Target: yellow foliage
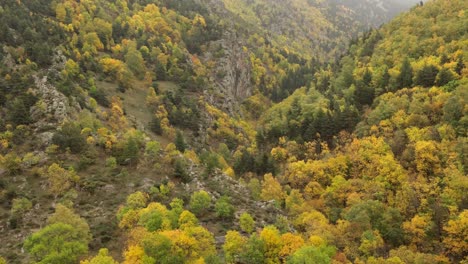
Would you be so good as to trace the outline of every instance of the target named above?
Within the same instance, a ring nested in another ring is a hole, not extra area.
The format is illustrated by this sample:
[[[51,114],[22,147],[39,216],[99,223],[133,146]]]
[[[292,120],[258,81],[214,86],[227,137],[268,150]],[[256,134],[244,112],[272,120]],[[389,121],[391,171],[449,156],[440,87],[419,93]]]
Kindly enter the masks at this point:
[[[124,260],[123,264],[143,264],[143,260],[145,255],[144,252],[143,248],[142,248],[139,246],[130,246],[126,251],[124,254],[124,256],[125,260]]]
[[[226,261],[229,263],[236,263],[236,261],[235,261],[237,257],[242,251],[243,246],[247,243],[247,238],[243,237],[239,232],[235,231],[228,231],[225,237],[225,242],[223,246],[223,249],[226,256]]]
[[[280,263],[279,256],[279,254],[282,248],[282,241],[280,235],[280,234],[277,228],[273,226],[267,226],[262,230],[260,234],[260,238],[264,241],[265,245],[265,256],[268,264]]]
[[[282,189],[282,187],[280,183],[276,180],[271,173],[264,175],[264,180],[262,183],[261,199],[265,201],[276,200],[274,201],[280,202],[284,199],[285,195]]]
[[[453,254],[457,255],[462,256],[468,252],[468,240],[467,242],[468,234],[468,210],[464,210],[464,211],[460,213],[456,219],[450,220],[448,222],[444,229],[447,233],[447,235],[444,239],[444,246]]]
[[[48,180],[49,187],[49,191],[57,197],[57,196],[65,194],[73,185],[78,182],[80,178],[74,171],[70,170],[66,170],[61,168],[58,164],[54,163],[47,168],[47,172],[42,175]]]
[[[304,239],[299,235],[288,233],[281,235],[282,246],[281,249],[279,253],[280,258],[284,259],[291,255],[300,248],[304,245]]]

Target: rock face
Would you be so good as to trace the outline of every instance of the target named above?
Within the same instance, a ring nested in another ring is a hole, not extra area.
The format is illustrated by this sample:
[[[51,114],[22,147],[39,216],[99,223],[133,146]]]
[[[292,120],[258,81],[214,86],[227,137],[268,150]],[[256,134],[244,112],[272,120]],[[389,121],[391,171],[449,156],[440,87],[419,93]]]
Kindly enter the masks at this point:
[[[37,105],[31,108],[31,117],[38,122],[44,122],[52,124],[62,123],[66,118],[70,110],[70,106],[67,97],[61,93],[53,86],[47,81],[47,76],[42,77],[34,76],[34,80],[37,90],[35,91],[40,99],[40,103]]]
[[[218,69],[225,73],[223,78],[216,83],[228,94],[229,98],[244,99],[252,95],[251,83],[250,82],[251,69],[248,54],[243,51],[243,47],[241,41],[235,41],[235,37],[234,34],[230,34],[230,36],[226,36],[225,40],[222,41],[222,46],[225,52],[225,56],[218,61]]]
[[[215,68],[210,79],[214,86],[215,92],[206,90],[204,95],[208,102],[231,114],[238,113],[239,106],[242,101],[253,94],[253,90],[251,82],[251,67],[248,53],[243,50],[244,44],[240,38],[233,32],[225,32],[220,40],[211,43],[212,51],[205,54],[204,59],[207,61],[211,60],[216,62]],[[218,53],[215,59],[214,53]]]

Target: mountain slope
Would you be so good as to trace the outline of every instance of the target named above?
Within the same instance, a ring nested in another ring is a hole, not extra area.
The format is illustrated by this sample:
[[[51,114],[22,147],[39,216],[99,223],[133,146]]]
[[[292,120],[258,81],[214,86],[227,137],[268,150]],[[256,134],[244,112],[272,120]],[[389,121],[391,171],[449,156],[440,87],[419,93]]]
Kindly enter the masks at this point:
[[[345,31],[339,24],[358,19],[349,7],[325,5],[318,1],[247,1],[243,2],[223,1],[54,1],[32,0],[1,3],[0,128],[0,254],[11,263],[115,263],[114,259],[124,263],[402,263],[445,263],[462,261],[466,256],[466,162],[466,112],[467,58],[464,1],[434,1],[418,7],[356,40],[338,64],[321,67],[319,61],[334,58],[339,51],[328,48],[351,37],[361,25]],[[334,22],[329,19],[334,9],[344,13]],[[316,18],[318,27],[307,28]],[[378,5],[361,7],[381,9]]]

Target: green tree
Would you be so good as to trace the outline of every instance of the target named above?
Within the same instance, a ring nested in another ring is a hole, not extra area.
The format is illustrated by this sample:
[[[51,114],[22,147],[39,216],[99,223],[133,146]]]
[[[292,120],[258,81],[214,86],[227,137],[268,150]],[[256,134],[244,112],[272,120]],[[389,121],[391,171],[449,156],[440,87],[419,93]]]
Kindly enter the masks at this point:
[[[44,177],[48,180],[49,190],[52,194],[56,197],[63,195],[68,191],[78,182],[80,178],[73,169],[67,170],[61,167],[58,164],[54,163],[49,166],[46,173],[44,173]]]
[[[136,77],[141,78],[139,79],[143,78],[145,72],[145,68],[143,56],[141,54],[135,47],[130,47],[127,52],[125,56],[125,61],[128,67],[133,73]]]
[[[175,177],[181,180],[182,182],[187,183],[191,181],[190,175],[187,169],[187,165],[185,159],[181,158],[176,158],[174,162],[174,177]]]
[[[165,236],[155,233],[151,233],[151,234],[143,238],[142,243],[145,254],[152,259],[152,263],[170,263],[171,258],[173,254],[171,251],[172,243],[170,239]],[[157,259],[160,262],[156,262]]]
[[[397,78],[397,84],[398,88],[408,88],[412,87],[413,71],[413,70],[410,63],[408,58],[405,58],[400,68],[400,73]]]
[[[336,251],[335,247],[327,246],[322,246],[318,247],[310,246],[305,246],[300,249],[293,254],[287,261],[288,264],[301,264],[305,263],[324,264],[330,264],[334,255]]]
[[[442,68],[437,75],[436,80],[436,85],[439,86],[443,86],[450,82],[450,81],[455,80],[456,76],[455,75],[450,69],[446,68]]]
[[[223,219],[230,219],[234,216],[235,210],[230,201],[229,197],[225,196],[223,196],[217,200],[215,206],[215,211],[217,216]]]
[[[54,213],[47,219],[47,223],[50,225],[58,223],[63,223],[72,226],[76,231],[78,236],[80,240],[89,242],[91,239],[91,235],[89,226],[86,221],[86,220],[82,218],[78,215],[73,212],[73,210],[61,204],[58,204]]]
[[[266,263],[265,252],[265,243],[257,234],[253,234],[244,245],[241,252],[239,256],[240,263],[251,264]]]
[[[86,146],[86,141],[85,137],[81,133],[81,127],[76,123],[72,122],[68,122],[63,124],[61,128],[55,133],[52,139],[53,143],[59,146],[63,150],[69,149],[74,153],[79,153],[83,151]]]
[[[465,67],[463,60],[463,56],[458,56],[456,68],[455,70],[458,75],[461,75],[463,70]]]
[[[118,262],[116,261],[110,256],[109,255],[108,249],[104,248],[102,248],[101,250],[100,248],[98,255],[89,260],[82,261],[80,264],[118,264]]]
[[[249,213],[245,212],[239,218],[241,230],[247,233],[252,233],[255,227],[255,222],[251,215]]]
[[[186,145],[184,137],[181,131],[177,129],[175,141],[175,145],[177,149],[178,150],[183,153],[184,152],[185,152],[187,146]]]
[[[416,85],[420,85],[424,87],[430,87],[434,85],[435,83],[436,78],[438,74],[438,70],[437,67],[431,64],[425,64],[417,73],[415,79],[415,83]]]
[[[34,261],[40,264],[73,264],[78,262],[79,258],[85,255],[88,251],[88,241],[83,240],[82,236],[79,231],[72,226],[71,225],[59,222],[49,225],[35,233],[25,240],[24,247],[29,253]]]
[[[209,208],[211,204],[211,197],[206,191],[202,190],[192,194],[189,205],[192,212],[193,212],[198,215],[200,215],[206,212]]]

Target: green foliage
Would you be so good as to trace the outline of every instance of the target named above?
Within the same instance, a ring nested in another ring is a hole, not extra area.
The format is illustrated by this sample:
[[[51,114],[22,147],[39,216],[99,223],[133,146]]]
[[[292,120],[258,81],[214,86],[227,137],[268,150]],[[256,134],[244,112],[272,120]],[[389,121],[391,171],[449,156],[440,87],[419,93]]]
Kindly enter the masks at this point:
[[[182,182],[187,183],[191,181],[191,179],[187,166],[187,162],[185,159],[181,158],[176,158],[174,162],[174,177],[175,177],[181,180]]]
[[[24,197],[23,198],[19,198],[13,199],[12,204],[12,205],[10,212],[12,214],[10,215],[22,217],[21,216],[32,208],[32,204],[31,201]]]
[[[336,251],[336,249],[330,246],[322,246],[318,247],[310,246],[305,246],[294,253],[292,257],[288,259],[287,264],[311,263],[324,264],[328,264],[332,263],[332,258]]]
[[[157,234],[153,234],[149,237],[145,238],[142,242],[144,250],[146,255],[154,260],[158,260],[161,263],[170,263],[171,257],[171,248],[172,244],[171,240],[166,237],[162,235]]]
[[[133,193],[128,196],[127,199],[126,203],[128,207],[132,209],[136,209],[145,207],[148,199],[147,195],[144,193],[139,191],[134,193]]]
[[[252,264],[261,263],[265,263],[266,260],[265,255],[265,242],[261,239],[259,238],[257,234],[253,234],[248,240],[246,244],[245,243],[241,250],[239,258],[241,263]]]
[[[189,204],[191,211],[198,215],[201,215],[206,212],[210,208],[211,204],[211,197],[206,191],[202,190],[201,191],[195,192],[191,195]]]
[[[254,230],[255,226],[255,222],[251,215],[246,212],[244,212],[239,218],[241,230],[247,233],[252,233]]]
[[[87,241],[82,238],[79,231],[72,226],[64,223],[59,222],[47,226],[29,237],[24,243],[24,247],[29,253],[36,263],[60,263],[69,264],[75,263],[88,252],[88,248]]]
[[[177,149],[178,150],[183,153],[186,149],[187,148],[184,137],[181,131],[178,130],[176,133],[176,135],[175,142],[174,142]]]
[[[59,146],[63,150],[70,149],[74,153],[79,153],[85,149],[86,145],[86,141],[84,137],[81,133],[81,127],[77,124],[72,122],[68,122],[63,124],[60,130],[55,133],[52,139],[53,143]]]
[[[437,67],[431,64],[427,64],[429,65],[424,65],[416,74],[415,79],[415,83],[416,85],[420,85],[424,87],[430,87],[434,85],[438,74],[438,70]]]
[[[84,264],[115,264],[119,263],[117,262],[110,256],[109,255],[108,249],[104,248],[103,248],[99,250],[98,255],[89,260],[82,261],[81,263]]]
[[[413,71],[412,67],[408,58],[406,57],[403,61],[403,62],[400,68],[400,74],[398,75],[397,82],[397,87],[400,88],[408,88],[412,87],[413,79]]]
[[[231,204],[230,199],[230,198],[226,196],[223,196],[217,200],[215,206],[215,211],[217,216],[223,219],[231,219],[234,217],[235,209],[233,205]]]
[[[128,67],[138,78],[142,78],[144,75],[145,71],[144,60],[140,52],[133,46],[131,47],[130,47],[125,56],[125,61]]]

